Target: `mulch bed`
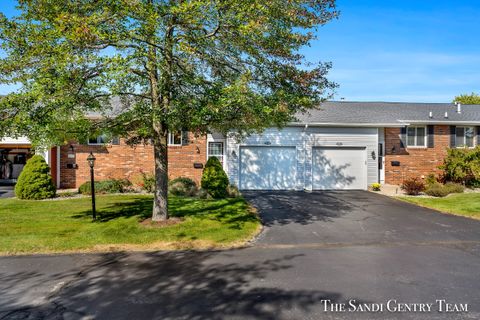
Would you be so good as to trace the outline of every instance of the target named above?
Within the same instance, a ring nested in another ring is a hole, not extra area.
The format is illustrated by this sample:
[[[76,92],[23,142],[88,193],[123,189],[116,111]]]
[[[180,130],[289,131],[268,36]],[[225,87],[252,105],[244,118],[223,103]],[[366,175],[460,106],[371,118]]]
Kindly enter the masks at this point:
[[[139,223],[142,225],[148,227],[161,228],[163,227],[175,225],[184,221],[184,218],[175,217],[171,217],[167,220],[161,221],[154,221],[150,218],[144,220]]]

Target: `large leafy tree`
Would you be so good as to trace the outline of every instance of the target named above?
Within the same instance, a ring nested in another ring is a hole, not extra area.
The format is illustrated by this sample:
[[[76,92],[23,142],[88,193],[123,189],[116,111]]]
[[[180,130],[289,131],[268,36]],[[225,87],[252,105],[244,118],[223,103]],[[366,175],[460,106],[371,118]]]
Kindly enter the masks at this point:
[[[471,94],[462,94],[458,96],[455,97],[454,102],[456,102],[464,104],[480,104],[480,95],[472,92]]]
[[[0,82],[20,85],[19,89],[1,100],[2,134],[27,135],[37,144],[60,143],[72,137],[80,139],[99,130],[122,135],[131,143],[152,143],[154,148],[156,185],[152,219],[159,220],[168,218],[167,203],[167,143],[169,130],[189,130],[200,134],[213,130],[224,132],[233,130],[240,135],[259,132],[266,127],[286,125],[295,112],[314,108],[335,85],[325,78],[330,65],[321,63],[307,64],[298,50],[314,39],[315,29],[336,16],[334,0],[49,0],[20,0],[17,5],[21,15],[12,18],[0,17],[0,40],[5,55],[0,64]],[[94,121],[87,121],[85,115],[94,112],[103,116]]]

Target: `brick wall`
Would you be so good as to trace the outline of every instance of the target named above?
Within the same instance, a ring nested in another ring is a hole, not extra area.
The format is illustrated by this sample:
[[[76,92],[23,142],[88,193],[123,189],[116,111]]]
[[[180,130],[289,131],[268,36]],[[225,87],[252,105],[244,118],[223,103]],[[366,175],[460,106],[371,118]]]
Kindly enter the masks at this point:
[[[441,174],[441,170],[437,167],[442,164],[445,156],[450,145],[450,139],[449,126],[441,125],[436,125],[434,128],[434,148],[401,148],[400,138],[401,128],[385,128],[385,182],[388,184],[394,184],[399,185],[406,179],[415,177],[419,178],[426,177],[429,173]],[[401,166],[392,166],[390,161],[399,161]]]
[[[70,144],[62,146],[60,150],[60,176],[61,188],[77,188],[83,183],[90,180],[90,169],[86,159],[91,151],[96,156],[95,168],[95,179],[98,180],[126,178],[135,181],[139,180],[141,171],[153,173],[154,169],[153,147],[150,145],[138,145],[133,147],[126,145],[122,138],[119,145],[83,145],[72,143],[74,150],[74,158],[69,158],[69,154]],[[202,169],[196,169],[192,166],[194,162],[205,164],[206,160],[207,144],[205,136],[196,137],[189,132],[188,143],[182,146],[169,146],[169,178],[172,179],[180,176],[189,177],[198,182],[201,180]],[[66,168],[69,165],[76,164],[78,168]]]

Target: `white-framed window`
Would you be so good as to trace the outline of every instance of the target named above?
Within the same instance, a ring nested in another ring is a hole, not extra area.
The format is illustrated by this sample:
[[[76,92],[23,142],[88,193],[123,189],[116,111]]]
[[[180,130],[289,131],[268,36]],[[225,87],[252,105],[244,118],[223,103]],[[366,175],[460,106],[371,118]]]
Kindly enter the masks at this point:
[[[217,157],[222,164],[224,163],[224,143],[222,142],[209,142],[208,145],[208,158],[213,157]]]
[[[178,131],[174,132],[169,132],[168,137],[168,145],[173,146],[181,146],[182,144],[182,131]]]
[[[427,131],[425,126],[410,126],[408,127],[407,128],[407,147],[426,147],[427,135]]]
[[[99,136],[91,138],[88,140],[88,144],[91,145],[102,145],[107,144],[118,145],[120,144],[120,140],[119,137],[114,137],[109,141],[106,135],[99,135]]]
[[[475,137],[475,128],[473,127],[459,127],[457,126],[455,132],[456,130],[455,141],[455,146],[458,147],[462,147],[473,148],[475,143],[474,141]]]

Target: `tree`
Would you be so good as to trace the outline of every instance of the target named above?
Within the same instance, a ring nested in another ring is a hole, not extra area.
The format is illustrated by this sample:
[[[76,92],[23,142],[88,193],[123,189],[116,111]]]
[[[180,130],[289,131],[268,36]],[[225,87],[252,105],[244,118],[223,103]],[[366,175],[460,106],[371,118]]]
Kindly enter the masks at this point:
[[[20,89],[1,100],[3,130],[0,134],[27,135],[36,143],[62,143],[70,138],[83,139],[98,131],[125,136],[131,144],[152,143],[154,150],[156,184],[152,220],[167,219],[167,141],[169,131],[187,130],[200,134],[215,130],[225,133],[231,130],[242,136],[273,126],[282,126],[292,120],[294,113],[316,107],[336,85],[326,79],[329,63],[308,64],[298,51],[313,39],[315,29],[336,17],[335,0],[202,0],[57,0],[20,0],[18,7],[21,14],[13,18],[0,17],[0,40],[5,55],[0,64],[0,82],[20,84]],[[85,116],[88,112],[100,112],[104,117],[91,123]]]
[[[458,96],[455,97],[454,102],[457,102],[463,104],[480,104],[480,95],[472,92],[471,94],[462,94]]]

